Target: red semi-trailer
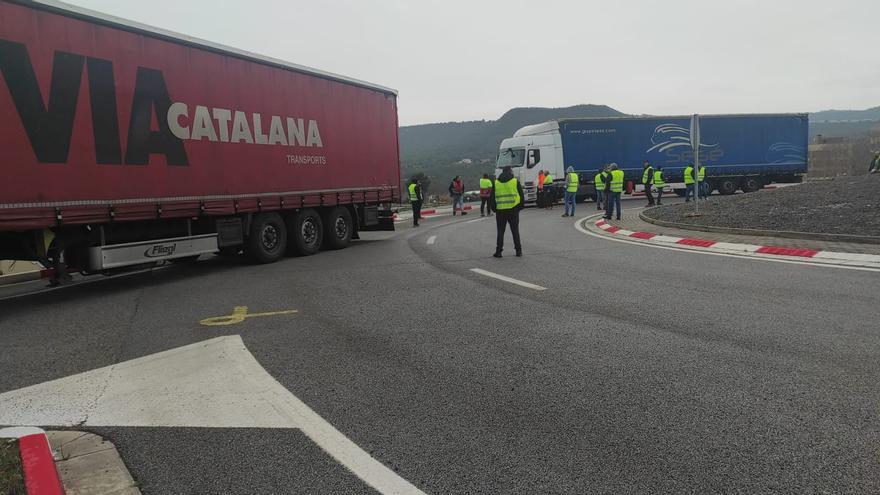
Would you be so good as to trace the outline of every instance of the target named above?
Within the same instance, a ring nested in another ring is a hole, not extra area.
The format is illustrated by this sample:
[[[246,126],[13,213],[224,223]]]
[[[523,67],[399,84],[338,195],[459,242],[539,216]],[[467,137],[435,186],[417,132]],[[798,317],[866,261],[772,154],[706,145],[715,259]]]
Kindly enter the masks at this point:
[[[2,1],[0,12],[0,259],[27,259],[88,273],[101,273],[168,260],[192,260],[205,253],[246,254],[259,263],[276,261],[288,251],[307,256],[323,248],[344,248],[359,230],[394,229],[388,204],[399,200],[400,184],[396,91],[385,87],[213,44],[53,1]]]

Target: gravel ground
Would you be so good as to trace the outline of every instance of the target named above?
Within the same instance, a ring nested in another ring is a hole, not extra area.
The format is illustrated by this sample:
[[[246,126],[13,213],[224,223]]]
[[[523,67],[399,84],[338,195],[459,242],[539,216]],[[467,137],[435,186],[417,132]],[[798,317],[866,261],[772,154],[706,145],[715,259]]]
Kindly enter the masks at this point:
[[[880,174],[855,177],[847,177],[826,181],[808,182],[800,185],[733,196],[711,195],[711,200],[700,204],[701,217],[686,216],[693,212],[693,203],[674,204],[651,209],[646,214],[652,218],[666,221],[735,228],[840,234],[880,236]]]

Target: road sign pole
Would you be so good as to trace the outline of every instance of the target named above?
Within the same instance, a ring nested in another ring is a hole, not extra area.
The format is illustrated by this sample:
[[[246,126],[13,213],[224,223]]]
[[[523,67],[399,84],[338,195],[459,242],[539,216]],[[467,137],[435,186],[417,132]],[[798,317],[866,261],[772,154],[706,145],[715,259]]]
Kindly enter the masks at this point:
[[[700,127],[699,116],[698,114],[694,114],[691,120],[691,144],[694,151],[694,161],[693,166],[694,184],[695,188],[694,193],[694,203],[695,209],[694,214],[699,215],[699,207],[700,183],[699,178],[700,156]]]

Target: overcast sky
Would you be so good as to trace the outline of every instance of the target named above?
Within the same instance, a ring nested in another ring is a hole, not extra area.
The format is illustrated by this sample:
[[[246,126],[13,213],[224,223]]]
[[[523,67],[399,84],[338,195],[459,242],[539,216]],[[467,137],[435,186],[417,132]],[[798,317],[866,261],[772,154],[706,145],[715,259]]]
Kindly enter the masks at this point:
[[[566,106],[583,103],[605,104],[628,113],[673,114],[751,112],[787,112],[865,108],[880,105],[880,0],[619,0],[615,1],[415,0],[243,0],[68,0],[77,5],[239,48],[399,89],[400,124],[487,119],[497,119],[504,111],[517,106]]]

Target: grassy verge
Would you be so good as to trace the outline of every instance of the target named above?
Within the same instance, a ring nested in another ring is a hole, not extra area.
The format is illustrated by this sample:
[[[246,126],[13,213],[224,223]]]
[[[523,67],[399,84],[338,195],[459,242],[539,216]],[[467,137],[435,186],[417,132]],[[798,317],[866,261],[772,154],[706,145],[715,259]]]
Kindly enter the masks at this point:
[[[0,493],[12,495],[26,495],[24,483],[24,479],[17,440],[12,440],[0,439]]]

